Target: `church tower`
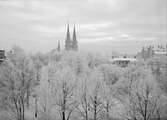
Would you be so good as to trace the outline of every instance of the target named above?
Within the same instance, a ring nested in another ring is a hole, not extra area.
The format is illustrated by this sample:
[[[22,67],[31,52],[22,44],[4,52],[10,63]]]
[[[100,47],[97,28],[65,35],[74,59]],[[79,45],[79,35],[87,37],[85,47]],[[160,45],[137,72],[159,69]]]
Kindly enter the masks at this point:
[[[78,43],[76,37],[76,35],[75,24],[73,30],[73,35],[72,48],[74,51],[78,51]]]
[[[67,26],[67,31],[65,43],[65,50],[68,50],[66,51],[71,50],[71,41],[70,36],[69,23]]]
[[[69,23],[67,26],[67,31],[65,43],[65,49],[66,51],[73,50],[74,51],[78,51],[78,44],[76,36],[76,31],[75,26],[74,24],[73,33],[73,37],[71,40],[70,36]]]

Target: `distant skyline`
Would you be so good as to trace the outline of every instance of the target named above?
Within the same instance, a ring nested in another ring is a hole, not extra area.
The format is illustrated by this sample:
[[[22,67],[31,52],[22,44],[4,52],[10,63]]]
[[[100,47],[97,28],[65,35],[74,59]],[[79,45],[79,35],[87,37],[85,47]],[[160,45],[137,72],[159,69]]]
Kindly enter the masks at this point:
[[[142,45],[150,44],[167,43],[167,1],[165,0],[99,0],[0,0],[0,49],[10,49],[13,45],[17,45],[23,48],[29,52],[36,51],[46,52],[57,47],[57,41],[60,40],[61,46],[64,50],[64,41],[66,36],[66,32],[67,22],[69,22],[71,29],[75,23],[76,25],[77,37],[79,44],[79,49],[84,50],[84,49],[92,51],[101,51],[108,52],[112,51],[125,52],[137,52]],[[87,48],[83,47],[87,46]]]

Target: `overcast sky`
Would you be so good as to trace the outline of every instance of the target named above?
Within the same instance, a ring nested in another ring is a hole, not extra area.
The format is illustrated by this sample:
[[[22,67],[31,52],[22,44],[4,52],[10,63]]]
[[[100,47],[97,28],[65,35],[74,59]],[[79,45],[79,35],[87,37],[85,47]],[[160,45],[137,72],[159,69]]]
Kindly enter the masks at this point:
[[[106,48],[109,43],[111,44],[117,42],[124,44],[126,41],[134,43],[136,42],[163,43],[167,41],[167,29],[166,31],[167,21],[166,11],[167,5],[167,0],[0,0],[0,49],[9,49],[13,45],[18,45],[26,50],[31,51],[48,51],[53,48],[57,48],[57,40],[61,40],[60,41],[63,47],[65,38],[67,22],[69,22],[71,29],[71,34],[74,22],[76,24],[78,43],[79,41],[80,46],[88,45],[102,44],[103,42],[103,47],[100,48],[96,47],[96,49],[101,49]],[[112,46],[108,46],[109,48]]]

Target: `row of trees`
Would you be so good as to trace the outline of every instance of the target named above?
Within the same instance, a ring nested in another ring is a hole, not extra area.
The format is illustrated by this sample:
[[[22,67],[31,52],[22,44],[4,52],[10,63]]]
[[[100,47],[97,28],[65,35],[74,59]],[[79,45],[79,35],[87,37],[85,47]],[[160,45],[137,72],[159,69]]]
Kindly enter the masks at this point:
[[[7,60],[3,62],[0,66],[0,102],[1,108],[0,113],[7,113],[5,117],[18,120],[38,119],[43,120],[94,120],[109,120],[112,118],[118,118],[120,119],[125,118],[129,120],[149,120],[153,118],[162,118],[167,112],[164,108],[164,111],[161,106],[165,106],[167,104],[166,99],[166,72],[163,72],[165,67],[157,66],[153,66],[160,71],[158,72],[152,67],[153,63],[157,63],[157,60],[151,60],[147,62],[129,66],[126,68],[122,68],[110,64],[104,56],[95,55],[73,52],[62,52],[62,53],[53,51],[44,55],[43,54],[27,55],[20,47],[14,47],[7,55]],[[164,65],[164,61],[158,61]]]

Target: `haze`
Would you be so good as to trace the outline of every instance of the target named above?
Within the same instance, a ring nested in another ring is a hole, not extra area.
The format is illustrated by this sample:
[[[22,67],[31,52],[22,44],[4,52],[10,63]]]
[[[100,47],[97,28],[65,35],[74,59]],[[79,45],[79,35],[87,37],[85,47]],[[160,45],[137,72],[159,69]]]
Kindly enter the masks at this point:
[[[110,53],[111,51],[126,52],[133,53],[138,51],[143,46],[150,44],[161,44],[166,43],[167,39],[167,22],[166,24],[167,19],[166,12],[167,4],[166,0],[98,0],[0,0],[0,49],[10,49],[13,45],[17,45],[25,49],[26,51],[31,52],[37,51],[46,52],[57,47],[57,41],[60,40],[61,44],[61,48],[64,49],[64,41],[66,36],[66,32],[67,22],[69,22],[71,29],[71,34],[74,23],[76,24],[78,43],[79,41],[79,49],[82,50],[97,52],[105,52]]]

